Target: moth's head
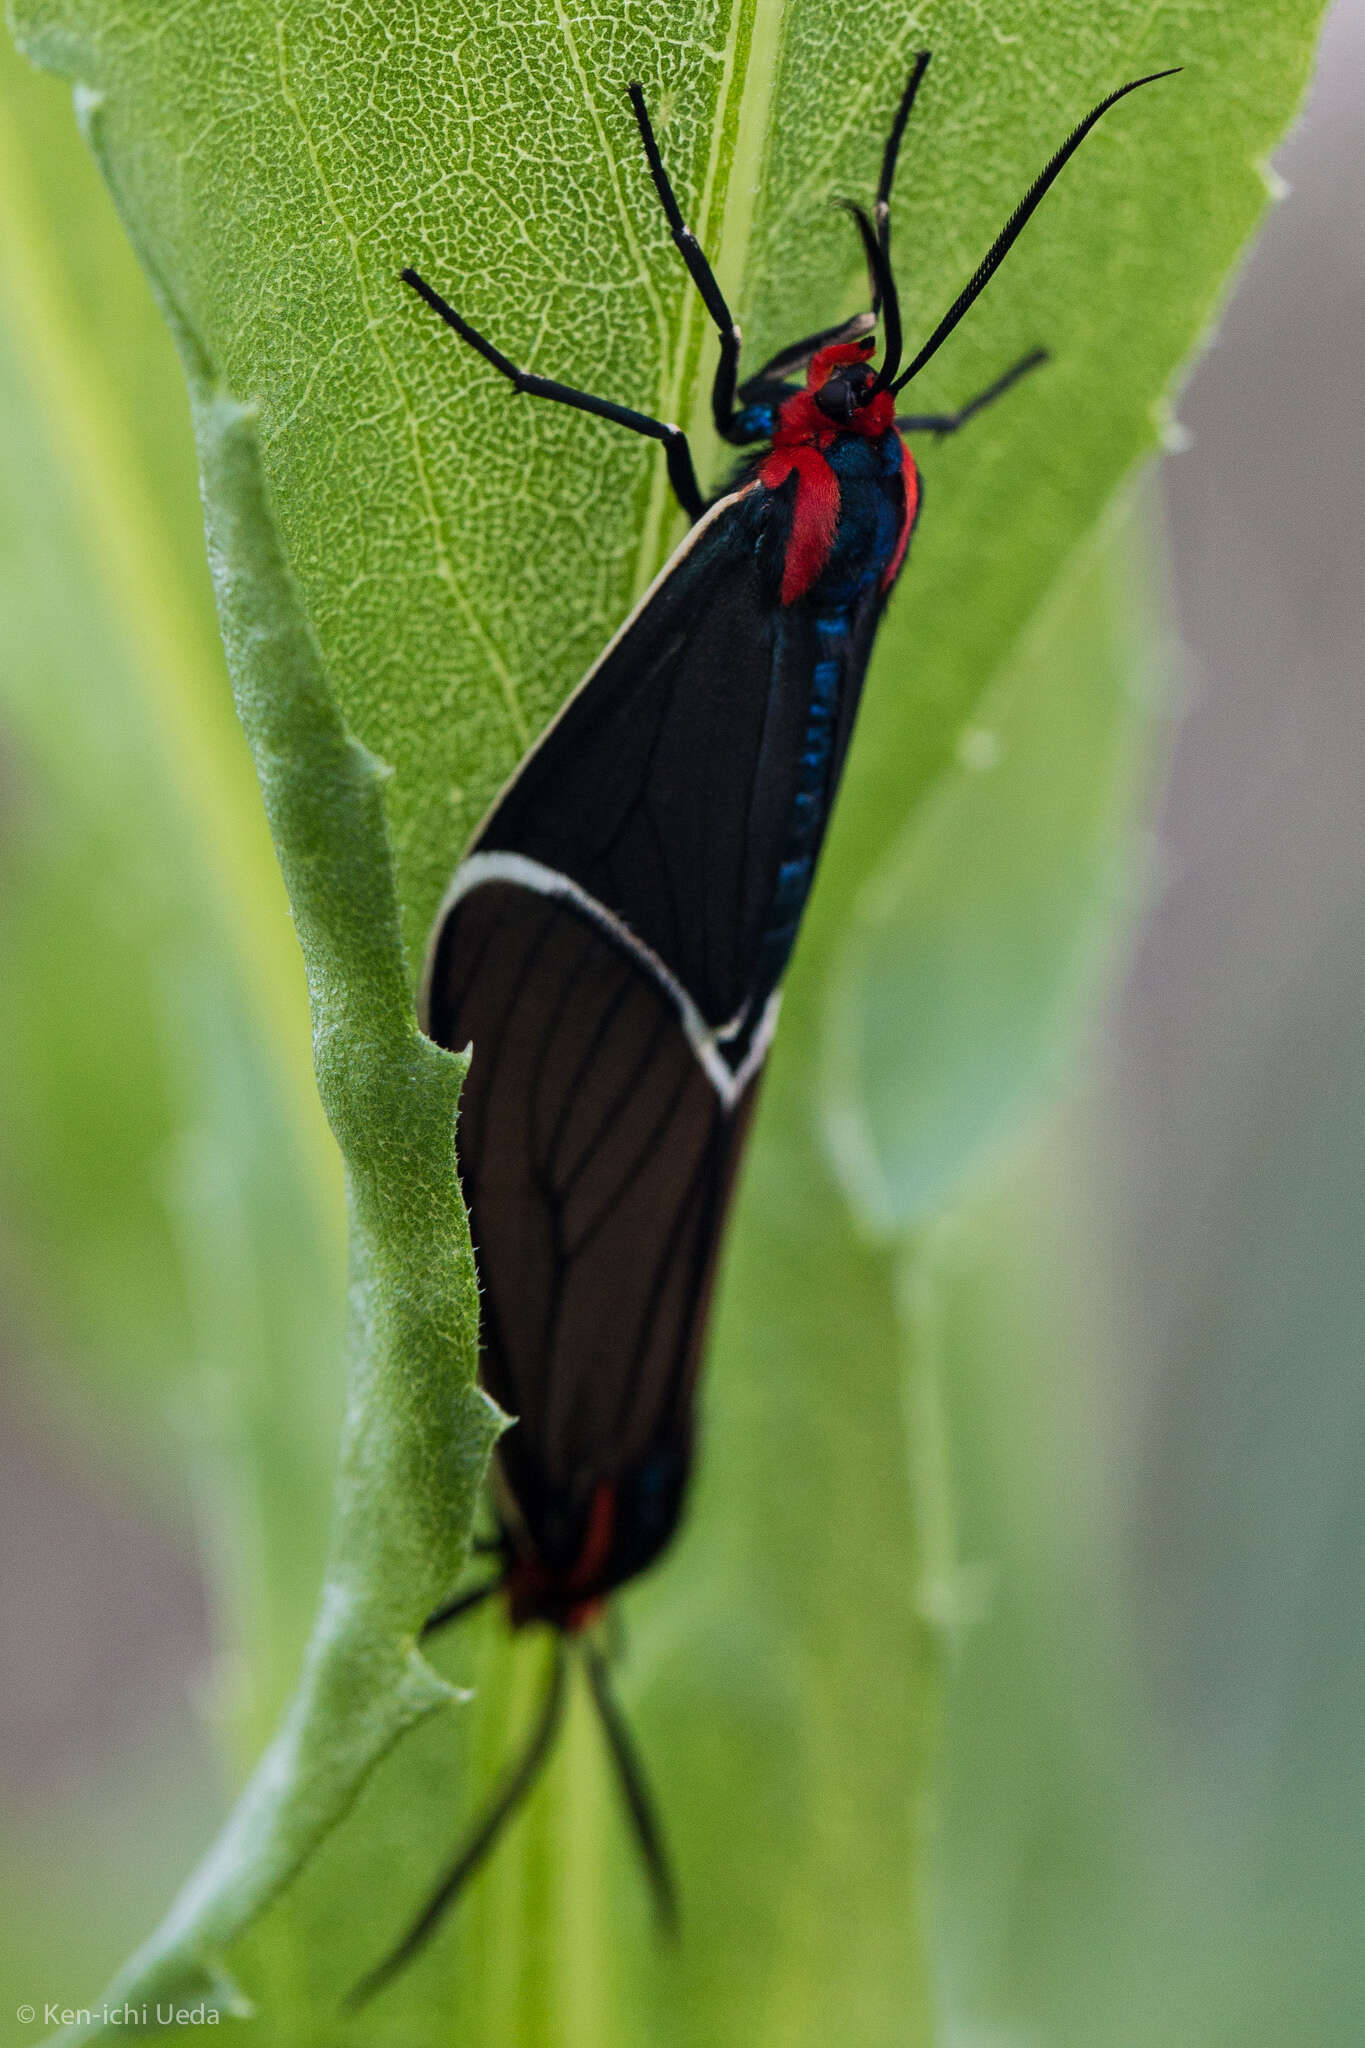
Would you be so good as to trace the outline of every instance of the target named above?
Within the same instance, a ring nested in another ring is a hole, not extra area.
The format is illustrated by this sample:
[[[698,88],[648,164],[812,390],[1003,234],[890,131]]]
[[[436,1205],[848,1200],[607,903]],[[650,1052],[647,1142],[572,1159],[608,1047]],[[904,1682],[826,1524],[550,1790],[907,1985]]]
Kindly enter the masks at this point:
[[[807,388],[820,412],[837,425],[847,425],[872,398],[875,376],[868,360],[876,347],[875,336],[867,335],[854,341],[834,344],[820,350],[812,357],[808,370]]]

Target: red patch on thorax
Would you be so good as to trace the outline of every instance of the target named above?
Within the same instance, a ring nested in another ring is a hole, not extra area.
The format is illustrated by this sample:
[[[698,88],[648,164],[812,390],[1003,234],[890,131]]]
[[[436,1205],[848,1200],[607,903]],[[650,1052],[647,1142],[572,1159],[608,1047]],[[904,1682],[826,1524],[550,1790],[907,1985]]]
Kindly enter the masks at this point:
[[[918,471],[909,447],[902,441],[902,476],[904,492],[904,509],[901,528],[895,551],[881,579],[882,590],[889,590],[903,563],[918,512],[920,491]]]
[[[840,493],[838,478],[823,452],[844,434],[875,439],[894,429],[894,399],[890,391],[882,392],[845,422],[836,422],[820,409],[815,394],[837,369],[865,361],[875,345],[870,337],[860,342],[834,344],[817,352],[809,364],[806,388],[787,399],[780,409],[771,451],[758,468],[758,478],[765,487],[775,489],[794,473],[797,479],[792,528],[784,563],[781,600],[785,606],[802,596],[816,581],[829,558],[839,521]],[[903,471],[906,481],[907,516],[890,576],[900,567],[913,518],[910,494],[915,472],[907,451]]]
[[[776,489],[794,472],[797,480],[792,526],[783,565],[781,601],[786,606],[804,594],[817,579],[830,554],[838,524],[840,497],[838,478],[823,454],[814,445],[800,444],[776,449],[765,459],[758,473],[763,484]]]

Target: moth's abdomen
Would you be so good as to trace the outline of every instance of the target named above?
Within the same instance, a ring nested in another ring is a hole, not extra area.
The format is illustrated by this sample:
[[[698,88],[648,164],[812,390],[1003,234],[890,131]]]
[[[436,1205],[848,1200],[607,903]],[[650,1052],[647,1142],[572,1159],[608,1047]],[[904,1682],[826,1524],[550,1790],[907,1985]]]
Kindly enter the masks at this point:
[[[776,986],[786,966],[806,904],[833,797],[841,701],[846,675],[852,615],[847,605],[818,614],[814,620],[816,657],[811,673],[811,688],[787,829],[762,942],[756,982],[759,1001]]]
[[[506,1518],[521,1565],[517,1618],[568,1621],[615,1585],[637,1574],[667,1543],[681,1510],[691,1450],[691,1397],[720,1226],[744,1125],[744,1102],[724,1105],[681,1026],[674,1000],[635,950],[568,898],[495,877],[475,883],[446,914],[428,995],[431,1035],[443,1045],[475,1047],[461,1102],[456,1148],[482,1280],[483,1383],[516,1422],[498,1447],[510,1496]]]

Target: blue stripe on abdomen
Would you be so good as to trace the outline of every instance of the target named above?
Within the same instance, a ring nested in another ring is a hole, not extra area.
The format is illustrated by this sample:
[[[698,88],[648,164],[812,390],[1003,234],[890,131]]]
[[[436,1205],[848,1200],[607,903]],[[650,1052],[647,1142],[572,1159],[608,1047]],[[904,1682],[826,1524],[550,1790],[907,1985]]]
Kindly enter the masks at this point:
[[[831,771],[850,617],[849,608],[839,607],[815,618],[818,657],[812,672],[811,696],[789,825],[766,927],[761,941],[759,977],[764,990],[773,988],[785,967],[808,896],[831,797]]]

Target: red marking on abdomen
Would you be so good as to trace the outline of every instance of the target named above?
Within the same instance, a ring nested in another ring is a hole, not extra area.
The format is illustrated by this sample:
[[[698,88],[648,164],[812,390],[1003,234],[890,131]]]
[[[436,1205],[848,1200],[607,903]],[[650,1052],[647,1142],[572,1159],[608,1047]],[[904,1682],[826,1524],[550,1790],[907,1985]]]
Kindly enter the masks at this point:
[[[548,1571],[537,1556],[527,1555],[515,1559],[506,1580],[510,1619],[514,1628],[543,1619],[571,1633],[591,1623],[601,1610],[605,1596],[595,1588],[611,1557],[616,1515],[616,1490],[610,1482],[600,1480],[594,1490],[581,1549],[569,1573],[557,1576]]]
[[[594,1490],[590,1507],[588,1524],[580,1553],[566,1582],[568,1589],[577,1592],[592,1587],[605,1568],[611,1553],[614,1534],[616,1500],[615,1489],[608,1481],[599,1481]]]
[[[837,476],[824,456],[814,447],[805,445],[775,449],[763,462],[758,472],[761,482],[770,489],[778,488],[794,471],[798,479],[792,526],[784,562],[780,601],[786,606],[804,595],[819,576],[829,558],[839,521],[840,489]]]

